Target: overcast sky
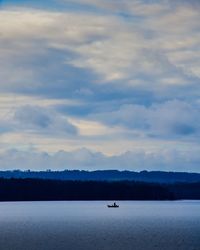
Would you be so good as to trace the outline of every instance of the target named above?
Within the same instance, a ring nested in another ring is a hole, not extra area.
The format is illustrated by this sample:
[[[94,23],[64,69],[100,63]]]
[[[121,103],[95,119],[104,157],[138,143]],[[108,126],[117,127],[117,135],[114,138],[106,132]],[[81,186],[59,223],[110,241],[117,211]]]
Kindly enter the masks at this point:
[[[96,169],[163,170],[200,172],[200,4],[198,0],[96,0],[0,0],[0,169]]]

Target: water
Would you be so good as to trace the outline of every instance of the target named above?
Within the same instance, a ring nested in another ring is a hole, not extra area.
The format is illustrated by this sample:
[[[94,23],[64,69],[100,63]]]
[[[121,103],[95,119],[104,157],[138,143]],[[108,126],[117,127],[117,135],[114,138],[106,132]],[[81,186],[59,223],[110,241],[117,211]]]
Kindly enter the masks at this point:
[[[143,201],[135,201],[119,202],[121,208],[106,208],[107,202],[102,201],[94,202],[64,202],[10,202],[0,203],[0,249],[5,250],[104,250],[151,250],[155,249],[164,250],[200,250],[200,201],[151,202]]]

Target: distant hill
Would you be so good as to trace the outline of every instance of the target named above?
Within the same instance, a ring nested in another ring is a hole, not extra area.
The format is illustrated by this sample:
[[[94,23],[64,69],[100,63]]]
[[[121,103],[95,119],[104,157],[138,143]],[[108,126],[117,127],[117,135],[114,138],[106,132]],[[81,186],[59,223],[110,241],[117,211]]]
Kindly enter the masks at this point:
[[[0,178],[4,178],[8,179],[13,178],[19,178],[24,179],[28,178],[37,179],[62,180],[93,181],[123,181],[127,180],[132,181],[136,181],[154,183],[175,183],[179,182],[184,183],[191,183],[200,182],[200,173],[175,172],[150,171],[145,171],[137,172],[129,171],[107,170],[87,171],[75,170],[53,171],[48,170],[46,171],[29,171],[31,170],[25,171],[15,170],[13,171],[0,171]]]

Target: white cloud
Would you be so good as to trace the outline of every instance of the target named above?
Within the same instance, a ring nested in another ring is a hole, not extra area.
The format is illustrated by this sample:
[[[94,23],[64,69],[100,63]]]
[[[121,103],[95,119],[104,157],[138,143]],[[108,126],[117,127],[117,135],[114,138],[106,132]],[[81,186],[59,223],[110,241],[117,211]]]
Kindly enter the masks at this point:
[[[147,153],[144,151],[126,152],[119,155],[110,156],[110,157],[98,152],[93,152],[85,148],[82,148],[71,152],[61,151],[51,154],[32,150],[31,152],[27,151],[9,150],[0,154],[0,161],[1,169],[34,169],[41,170],[50,169],[54,170],[75,169],[93,170],[100,169],[117,169],[121,170],[126,169],[136,171],[145,170],[143,169],[152,170],[174,171],[175,165],[177,171],[194,171],[199,172],[199,164],[200,162],[199,151],[191,152],[190,150],[185,152],[168,150],[164,150],[156,152]]]
[[[79,131],[80,135],[85,136],[109,136],[118,134],[122,134],[127,131],[121,128],[116,126],[114,128],[113,126],[111,127],[105,125],[99,122],[90,120],[87,120],[71,118],[68,120],[77,127]]]

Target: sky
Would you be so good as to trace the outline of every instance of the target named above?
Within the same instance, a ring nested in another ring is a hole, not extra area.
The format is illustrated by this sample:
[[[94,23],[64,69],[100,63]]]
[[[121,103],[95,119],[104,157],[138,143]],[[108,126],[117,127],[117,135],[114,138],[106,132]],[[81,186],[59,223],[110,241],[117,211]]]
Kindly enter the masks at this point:
[[[135,171],[148,170],[200,172],[200,4],[199,0],[84,0],[0,0],[0,169],[22,169],[45,170],[82,169],[86,170],[107,169],[131,170]]]

